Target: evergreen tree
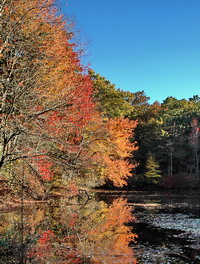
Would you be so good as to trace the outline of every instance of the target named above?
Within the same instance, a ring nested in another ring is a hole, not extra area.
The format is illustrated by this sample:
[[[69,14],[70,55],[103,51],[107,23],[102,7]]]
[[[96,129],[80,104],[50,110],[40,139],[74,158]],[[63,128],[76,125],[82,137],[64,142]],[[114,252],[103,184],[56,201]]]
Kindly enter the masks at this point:
[[[158,182],[158,178],[162,177],[161,176],[161,171],[159,169],[159,165],[155,158],[153,154],[149,152],[147,157],[146,168],[147,170],[145,174],[145,177],[149,178],[153,181],[152,182],[156,184]]]
[[[129,116],[134,109],[132,102],[134,97],[134,93],[124,91],[116,88],[114,84],[113,84],[104,77],[100,76],[100,74],[96,74],[93,70],[90,70],[89,74],[93,82],[93,99],[96,104],[98,109],[101,113],[102,116],[109,118],[113,118],[123,116]]]

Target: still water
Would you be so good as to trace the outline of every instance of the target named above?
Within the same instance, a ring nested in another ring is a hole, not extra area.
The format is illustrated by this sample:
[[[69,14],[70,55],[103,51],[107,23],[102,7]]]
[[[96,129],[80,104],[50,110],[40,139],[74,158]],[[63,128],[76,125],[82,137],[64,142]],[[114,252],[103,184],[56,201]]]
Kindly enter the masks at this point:
[[[150,264],[157,263],[161,264],[184,263],[200,263],[200,195],[196,193],[159,193],[137,192],[103,192],[89,194],[89,198],[83,194],[81,198],[60,199],[32,205],[24,203],[20,208],[2,208],[0,214],[0,263],[5,264],[52,264],[56,263],[61,264],[84,264],[101,263],[110,264],[114,263],[129,264]]]

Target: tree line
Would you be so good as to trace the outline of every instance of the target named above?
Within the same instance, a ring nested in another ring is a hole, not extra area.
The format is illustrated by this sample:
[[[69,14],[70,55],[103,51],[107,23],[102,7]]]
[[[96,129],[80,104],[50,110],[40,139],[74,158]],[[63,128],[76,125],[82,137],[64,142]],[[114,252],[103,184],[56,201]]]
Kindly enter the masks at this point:
[[[95,93],[102,110],[106,116],[110,117],[122,115],[130,120],[137,122],[130,138],[130,142],[135,142],[135,147],[129,160],[135,165],[132,171],[132,176],[128,181],[130,189],[138,186],[155,185],[162,187],[189,188],[187,187],[195,188],[199,186],[200,176],[199,168],[200,164],[200,98],[197,94],[188,99],[178,99],[174,97],[168,97],[161,103],[159,102],[149,103],[149,98],[142,90],[134,93],[123,91],[117,88],[103,77],[93,72],[93,81],[98,92]]]
[[[136,160],[138,160],[140,164],[137,169],[139,174],[145,175],[148,181],[155,181],[164,186],[179,187],[195,187],[199,186],[200,175],[199,174],[200,152],[200,97],[195,95],[188,99],[183,99],[179,100],[173,97],[168,97],[161,103],[156,102],[143,106],[143,111],[134,114],[139,121],[134,138],[138,143],[139,148],[135,155]]]

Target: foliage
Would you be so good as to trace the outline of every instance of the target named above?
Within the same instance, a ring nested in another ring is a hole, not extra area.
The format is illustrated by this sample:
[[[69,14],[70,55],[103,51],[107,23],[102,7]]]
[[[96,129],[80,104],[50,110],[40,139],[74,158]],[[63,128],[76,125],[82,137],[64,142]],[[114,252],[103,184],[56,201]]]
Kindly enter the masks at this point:
[[[100,76],[100,74],[96,74],[93,70],[90,70],[89,73],[93,82],[94,91],[93,96],[94,100],[97,104],[98,109],[101,113],[104,116],[108,118],[120,117],[121,116],[126,116],[132,112],[133,108],[131,102],[133,95],[132,93],[123,91],[124,90],[116,89],[116,88],[114,84],[113,84],[104,77]]]
[[[29,1],[19,0],[21,1],[3,1],[0,7],[1,11],[0,25],[1,29],[1,47],[0,52],[1,56],[0,67],[2,77],[0,85],[1,101],[1,134],[0,142],[1,146],[0,161],[0,168],[4,167],[9,163],[13,164],[9,172],[15,177],[15,170],[18,160],[24,160],[20,165],[29,168],[29,174],[39,179],[40,183],[44,185],[44,181],[53,179],[54,169],[62,162],[62,169],[59,173],[63,174],[63,171],[73,171],[77,170],[76,166],[71,161],[79,152],[78,144],[72,141],[73,138],[78,138],[81,130],[90,118],[90,113],[94,106],[91,98],[92,90],[92,83],[89,77],[80,63],[78,52],[74,51],[75,43],[71,42],[71,32],[67,29],[62,17],[58,15],[53,1],[39,0]],[[60,160],[61,154],[64,161]],[[22,172],[18,176],[20,179]]]
[[[157,178],[158,178],[162,176],[160,175],[161,171],[159,169],[159,165],[156,161],[154,155],[153,157],[152,153],[148,153],[147,162],[146,166],[147,172],[145,173],[145,177],[149,178],[151,179],[153,183],[157,183]]]
[[[115,186],[121,186],[126,185],[126,180],[128,176],[131,176],[131,171],[134,166],[127,158],[132,156],[132,151],[135,150],[135,145],[131,143],[129,139],[132,134],[134,129],[137,123],[121,117],[107,120],[102,119],[98,112],[93,117],[91,121],[86,128],[84,137],[83,144],[88,144],[88,151],[85,157],[88,161],[88,165],[85,167],[85,171],[86,177],[92,179],[90,180],[99,178],[99,183],[105,183],[105,179],[110,179]]]
[[[139,165],[136,170],[138,174],[145,174],[145,168],[147,161],[147,153],[150,152],[153,154],[160,166],[161,174],[164,179],[164,184],[166,183],[165,178],[177,183],[172,186],[177,187],[182,186],[182,184],[178,184],[179,180],[171,179],[177,175],[185,175],[182,179],[194,179],[194,175],[196,175],[196,182],[198,186],[200,176],[198,171],[199,165],[199,137],[197,135],[200,112],[200,104],[197,95],[187,100],[185,99],[179,100],[173,97],[169,97],[164,100],[162,104],[156,102],[143,108],[143,113],[137,116],[138,124],[137,128],[135,129],[134,138],[137,142],[138,150],[134,152],[134,156]],[[196,184],[192,183],[190,185],[194,186]]]
[[[11,181],[24,187],[35,199],[41,199],[52,189],[64,186],[65,183],[78,180],[81,184],[87,183],[87,177],[92,176],[96,185],[100,185],[107,178],[111,179],[115,185],[121,186],[126,184],[125,180],[130,175],[130,171],[133,166],[129,164],[127,158],[131,156],[131,151],[135,148],[128,140],[136,123],[123,118],[123,116],[129,114],[132,108],[130,101],[133,96],[129,93],[118,90],[108,81],[93,72],[81,64],[78,47],[73,38],[73,30],[70,26],[70,20],[65,22],[56,7],[54,0],[35,0],[31,1],[19,0],[7,0],[0,3],[0,71],[1,75],[0,86],[0,121],[1,125],[0,142],[0,168],[4,175],[8,176]],[[102,139],[93,138],[92,132],[96,136],[105,134]],[[93,115],[97,112],[99,116],[93,121]],[[94,147],[94,139],[98,145]],[[90,125],[95,122],[95,126]]]

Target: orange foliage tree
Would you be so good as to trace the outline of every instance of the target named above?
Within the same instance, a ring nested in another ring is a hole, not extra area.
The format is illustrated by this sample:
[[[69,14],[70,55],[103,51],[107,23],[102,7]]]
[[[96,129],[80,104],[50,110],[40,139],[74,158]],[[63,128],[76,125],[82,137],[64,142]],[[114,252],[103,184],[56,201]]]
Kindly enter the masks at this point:
[[[19,161],[25,160],[24,166],[29,166],[31,172],[36,172],[35,174],[40,180],[50,178],[52,172],[49,170],[56,166],[56,162],[72,170],[77,170],[71,160],[76,158],[79,154],[78,141],[73,141],[73,138],[77,139],[83,128],[90,118],[90,114],[93,104],[91,99],[92,89],[92,83],[80,61],[78,52],[74,50],[75,44],[71,40],[73,33],[67,28],[67,24],[63,22],[62,16],[58,15],[53,0],[38,0],[28,1],[22,0],[16,1],[7,0],[0,3],[0,27],[1,31],[0,36],[0,70],[1,74],[0,91],[1,98],[0,107],[0,119],[1,127],[0,142],[1,146],[0,157],[0,168],[6,169],[9,167],[9,172],[13,173],[9,164],[13,165],[18,160],[17,166],[22,166]],[[61,157],[65,159],[60,161]]]
[[[132,155],[132,152],[136,149],[135,144],[130,142],[130,138],[137,123],[123,117],[117,117],[112,119],[104,120],[97,111],[93,116],[88,126],[86,126],[83,143],[88,145],[88,150],[84,157],[88,162],[88,166],[86,166],[84,172],[86,173],[87,177],[91,179],[91,182],[97,180],[99,184],[105,183],[107,179],[111,180],[115,186],[121,187],[127,183],[126,180],[128,177],[132,175],[131,171],[135,166],[134,164],[130,163],[129,159]]]
[[[27,181],[23,181],[28,186],[29,178],[41,185],[45,193],[45,183],[56,178],[66,181],[70,181],[78,177],[82,182],[86,182],[85,178],[93,178],[94,185],[98,185],[109,179],[117,186],[125,186],[127,177],[131,175],[131,170],[134,166],[129,163],[128,159],[135,147],[129,140],[136,123],[122,117],[105,120],[100,113],[95,112],[95,106],[92,98],[93,88],[92,78],[87,73],[87,69],[81,64],[78,50],[75,51],[76,43],[72,40],[73,34],[70,23],[64,22],[63,17],[59,15],[55,6],[54,0],[34,0],[30,1],[20,0],[6,0],[0,3],[0,72],[2,77],[0,81],[0,122],[1,126],[0,141],[0,169],[22,184],[19,168],[26,167]]]

